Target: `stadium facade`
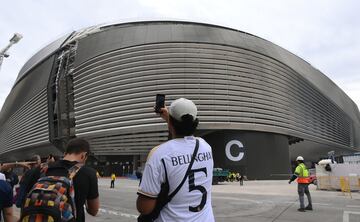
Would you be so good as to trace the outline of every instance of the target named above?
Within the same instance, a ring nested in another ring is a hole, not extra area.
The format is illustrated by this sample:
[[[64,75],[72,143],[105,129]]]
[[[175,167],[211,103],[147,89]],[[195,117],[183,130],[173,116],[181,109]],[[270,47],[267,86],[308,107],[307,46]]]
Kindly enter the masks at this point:
[[[201,23],[168,21],[149,21],[106,25],[90,27],[64,36],[39,51],[23,66],[14,85],[3,106],[0,115],[0,159],[6,161],[26,159],[33,154],[61,153],[67,140],[75,136],[89,139],[94,153],[98,160],[92,163],[123,171],[136,169],[143,164],[150,149],[168,139],[167,126],[152,112],[156,93],[166,94],[167,104],[178,97],[185,97],[194,101],[198,106],[200,123],[198,133],[212,145],[215,166],[239,171],[251,178],[263,179],[290,172],[290,159],[300,154],[310,161],[315,161],[333,149],[337,155],[360,151],[360,115],[357,106],[341,89],[322,73],[300,58],[275,44],[251,34],[228,28]]]

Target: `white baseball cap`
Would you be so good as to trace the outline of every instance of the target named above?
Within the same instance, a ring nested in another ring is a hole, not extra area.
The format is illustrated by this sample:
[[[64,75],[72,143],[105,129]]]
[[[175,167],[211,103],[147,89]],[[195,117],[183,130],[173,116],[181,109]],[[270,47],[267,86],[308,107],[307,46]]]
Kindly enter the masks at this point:
[[[179,121],[183,121],[181,117],[188,114],[192,116],[193,118],[193,120],[195,120],[197,116],[197,108],[195,104],[190,100],[183,98],[179,98],[172,102],[169,108],[169,112],[170,116]]]
[[[0,173],[0,182],[1,180],[5,181],[6,179],[5,175],[2,173]]]

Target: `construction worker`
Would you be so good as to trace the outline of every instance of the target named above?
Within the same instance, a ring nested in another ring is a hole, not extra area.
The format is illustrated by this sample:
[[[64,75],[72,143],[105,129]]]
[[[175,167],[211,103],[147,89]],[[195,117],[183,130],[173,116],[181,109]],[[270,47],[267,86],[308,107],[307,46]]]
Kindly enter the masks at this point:
[[[112,173],[111,176],[111,183],[110,188],[114,188],[114,184],[115,184],[116,177],[115,173]]]
[[[237,175],[233,172],[229,172],[228,176],[228,180],[229,182],[233,182],[235,180],[236,176]]]
[[[294,174],[292,176],[289,181],[289,184],[297,178],[298,186],[298,192],[300,204],[300,207],[297,211],[304,212],[307,210],[313,210],[312,205],[311,197],[308,186],[309,186],[310,180],[309,176],[310,176],[309,172],[306,167],[304,163],[304,159],[302,156],[298,156],[296,159],[298,165],[295,170]],[[304,201],[304,193],[306,194],[308,200],[308,204],[305,208]]]

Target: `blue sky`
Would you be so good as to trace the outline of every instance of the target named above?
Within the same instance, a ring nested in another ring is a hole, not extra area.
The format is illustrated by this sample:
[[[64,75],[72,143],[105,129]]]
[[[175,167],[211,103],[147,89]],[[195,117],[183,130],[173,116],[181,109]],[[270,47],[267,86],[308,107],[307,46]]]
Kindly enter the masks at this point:
[[[360,108],[360,2],[355,0],[323,0],[283,1],[277,0],[267,1],[251,0],[247,1],[239,0],[181,0],[177,1],[171,0],[105,0],[101,1],[91,0],[65,0],[59,1],[37,0],[13,0],[11,1],[2,1],[0,19],[0,48],[4,47],[14,32],[22,33],[24,38],[10,49],[10,57],[4,60],[0,73],[0,108],[11,89],[19,71],[26,61],[41,48],[61,36],[74,30],[102,23],[156,19],[176,19],[210,23],[229,27],[248,32],[266,39],[288,50],[306,60],[334,81]]]

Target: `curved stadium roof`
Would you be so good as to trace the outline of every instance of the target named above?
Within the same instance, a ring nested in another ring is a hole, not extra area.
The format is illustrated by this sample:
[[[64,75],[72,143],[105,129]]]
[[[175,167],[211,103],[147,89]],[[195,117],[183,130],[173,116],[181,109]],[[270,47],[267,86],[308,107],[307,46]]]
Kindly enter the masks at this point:
[[[57,53],[71,42],[77,42],[77,46],[74,67],[74,80],[76,128],[77,134],[90,137],[107,136],[117,133],[122,133],[119,113],[126,115],[126,110],[117,109],[104,102],[105,97],[123,98],[130,89],[120,94],[124,83],[136,87],[137,93],[149,93],[149,96],[128,98],[129,101],[136,101],[145,105],[152,101],[153,90],[149,84],[157,83],[160,90],[179,95],[183,92],[188,96],[193,97],[203,109],[201,126],[202,130],[222,129],[260,130],[294,136],[349,149],[360,146],[360,117],[358,107],[340,88],[321,72],[299,57],[268,41],[253,35],[233,29],[202,23],[170,21],[147,21],[95,26],[71,33],[55,41],[34,55],[22,68],[15,84],[2,109],[0,116],[0,138],[8,138],[14,134],[5,131],[10,127],[20,131],[18,117],[31,119],[31,114],[23,114],[31,110],[36,110],[33,122],[37,124],[35,128],[24,129],[28,137],[39,136],[39,140],[33,143],[30,138],[27,143],[7,142],[3,145],[8,153],[12,146],[18,148],[49,143],[47,131],[47,110],[41,108],[37,105],[46,106],[46,90],[51,70]],[[138,128],[152,130],[161,123],[143,113],[139,113],[145,120],[139,121]],[[174,91],[160,87],[163,81],[172,86]],[[141,132],[134,129],[136,125],[124,127],[124,131]],[[100,117],[93,116],[101,111],[109,114]],[[32,87],[28,94],[23,92],[31,83]],[[120,75],[129,77],[127,81],[121,80]],[[190,79],[196,76],[195,87]],[[103,98],[92,102],[90,95],[95,98]],[[126,70],[132,70],[134,74],[128,75]],[[87,107],[85,103],[91,103],[93,108]],[[30,133],[41,128],[40,133]],[[103,94],[97,94],[93,87]],[[160,133],[162,138],[166,137],[165,133]],[[31,82],[40,77],[41,81]],[[120,92],[115,96],[114,91]],[[114,122],[120,121],[117,126]]]

